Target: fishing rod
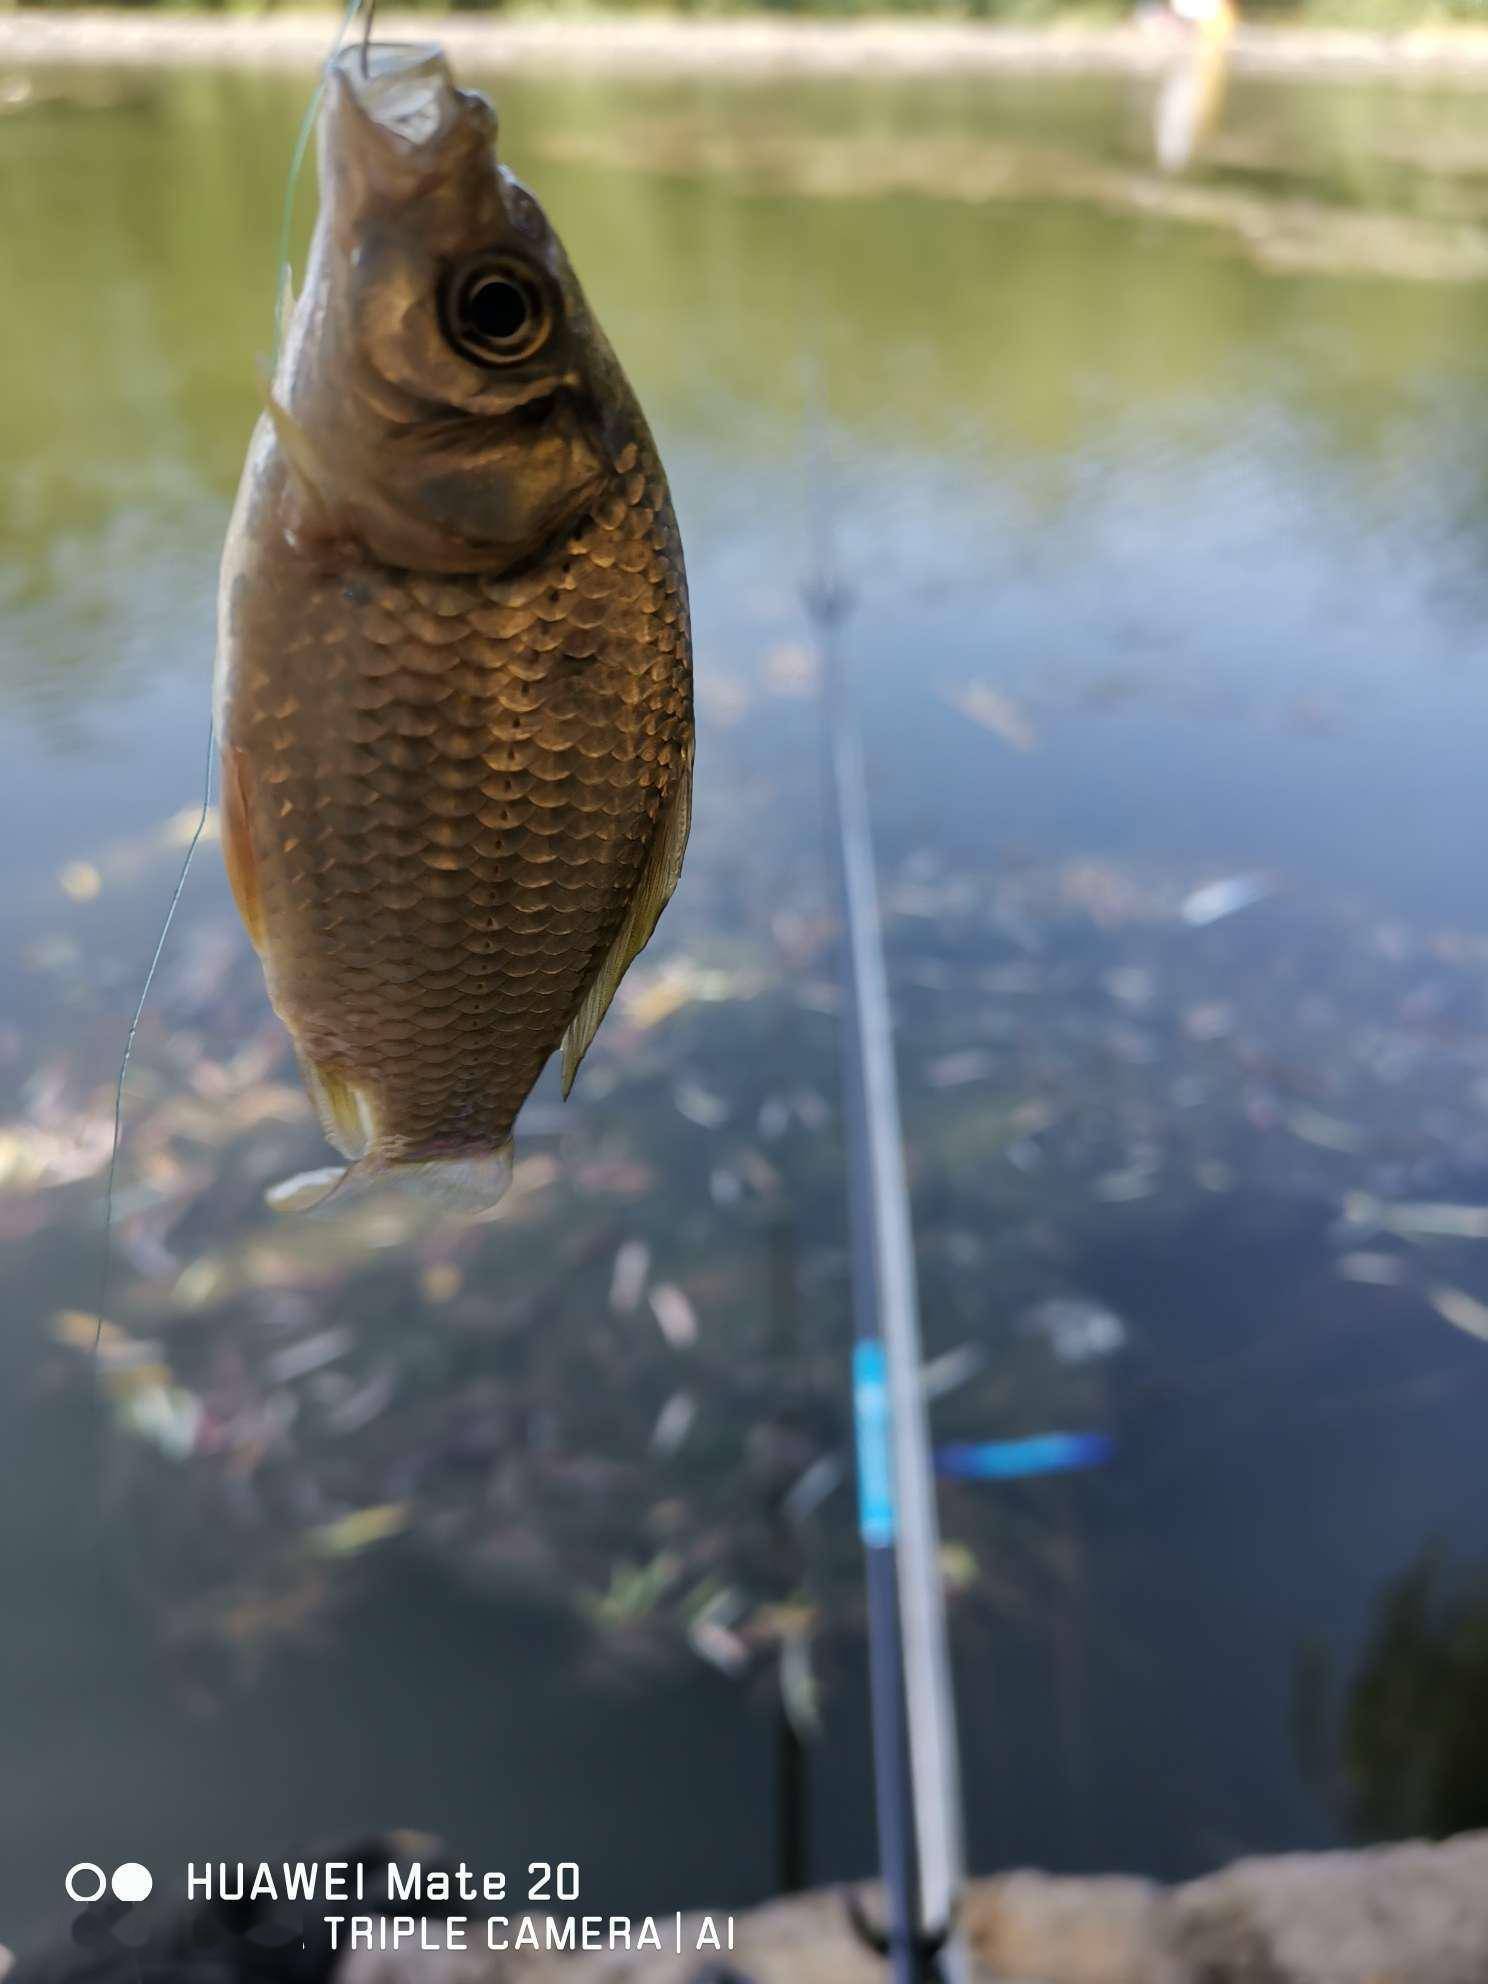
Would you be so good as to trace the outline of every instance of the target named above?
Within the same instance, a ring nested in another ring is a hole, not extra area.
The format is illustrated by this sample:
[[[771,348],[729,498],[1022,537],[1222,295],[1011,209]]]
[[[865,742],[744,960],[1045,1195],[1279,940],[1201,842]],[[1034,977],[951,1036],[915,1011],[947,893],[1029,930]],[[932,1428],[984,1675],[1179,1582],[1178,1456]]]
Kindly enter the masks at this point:
[[[847,681],[843,634],[853,601],[835,572],[825,503],[819,503],[815,568],[804,593],[820,664],[826,771],[841,908],[842,1079],[849,1186],[854,1331],[853,1400],[868,1616],[869,1684],[878,1843],[887,1903],[887,1927],[875,1935],[855,1908],[854,1923],[888,1957],[895,1984],[960,1983],[968,1968],[955,1916],[964,1876],[961,1800],[932,1463],[922,1385],[918,1296],[892,1027],[862,748]]]

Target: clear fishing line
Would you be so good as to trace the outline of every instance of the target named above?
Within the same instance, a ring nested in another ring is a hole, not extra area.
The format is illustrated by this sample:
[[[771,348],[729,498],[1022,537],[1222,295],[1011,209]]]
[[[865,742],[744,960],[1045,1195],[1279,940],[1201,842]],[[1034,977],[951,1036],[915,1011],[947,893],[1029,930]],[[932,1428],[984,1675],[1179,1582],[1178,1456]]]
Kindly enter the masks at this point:
[[[94,1352],[96,1363],[105,1316],[110,1282],[112,1217],[118,1164],[121,1149],[124,1094],[132,1052],[145,1007],[185,885],[194,854],[204,832],[210,812],[215,738],[215,724],[209,720],[208,743],[201,806],[127,1032],[115,1089],[111,1154],[105,1189],[104,1214],[104,1250],[100,1278]]]
[[[112,1141],[104,1195],[103,1240],[93,1354],[95,1384],[112,1278],[112,1222],[122,1138],[124,1101],[128,1072],[139,1027],[194,858],[210,817],[215,747],[215,721],[209,717],[206,759],[201,805],[126,1034],[114,1095]],[[284,326],[284,296],[296,192],[324,93],[324,72],[339,53],[354,20],[366,4],[369,37],[376,0],[350,0],[315,89],[300,124],[290,162],[279,230],[273,356],[276,363]]]
[[[340,52],[351,26],[366,5],[366,30],[363,41],[364,74],[375,8],[375,0],[350,0],[299,127],[291,156],[283,201],[277,247],[274,331],[272,358],[276,365],[284,328],[286,286],[286,276],[290,275],[290,248],[298,187],[325,91],[325,74]]]
[[[127,1031],[114,1092],[112,1138],[104,1192],[102,1252],[97,1285],[97,1309],[91,1371],[94,1403],[101,1416],[104,1406],[99,1385],[102,1337],[111,1295],[113,1268],[112,1225],[122,1141],[125,1092],[135,1041],[193,861],[211,814],[216,735],[214,715],[209,719],[201,804]],[[367,13],[365,44],[370,38],[375,0],[351,0],[300,125],[291,158],[279,233],[272,361],[277,364],[285,317],[284,300],[296,190],[324,94],[324,73],[339,53],[351,25],[365,4]],[[94,1446],[96,1539],[100,1580],[105,1581],[116,1562],[105,1537],[105,1439],[100,1422]]]

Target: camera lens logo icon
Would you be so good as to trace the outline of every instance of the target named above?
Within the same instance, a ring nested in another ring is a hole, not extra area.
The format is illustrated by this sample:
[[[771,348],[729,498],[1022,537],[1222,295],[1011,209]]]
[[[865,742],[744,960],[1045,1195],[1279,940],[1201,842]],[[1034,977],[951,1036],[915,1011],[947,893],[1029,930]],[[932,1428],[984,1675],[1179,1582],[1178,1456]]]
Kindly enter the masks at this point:
[[[153,1878],[147,1867],[137,1862],[122,1862],[109,1877],[97,1863],[79,1862],[69,1869],[65,1877],[65,1887],[70,1900],[85,1905],[98,1902],[109,1890],[119,1902],[134,1903],[145,1901],[153,1890]]]

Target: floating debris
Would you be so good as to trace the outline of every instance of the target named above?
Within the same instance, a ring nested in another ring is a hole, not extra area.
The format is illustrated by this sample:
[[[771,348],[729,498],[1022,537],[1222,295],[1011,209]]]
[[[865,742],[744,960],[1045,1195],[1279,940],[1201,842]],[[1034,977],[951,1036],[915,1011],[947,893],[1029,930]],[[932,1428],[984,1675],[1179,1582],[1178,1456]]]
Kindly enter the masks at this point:
[[[980,1568],[973,1552],[962,1543],[942,1543],[938,1555],[938,1564],[943,1585],[949,1595],[958,1595],[970,1592],[980,1579]]]
[[[649,1292],[650,1306],[666,1341],[674,1349],[690,1348],[697,1341],[698,1329],[696,1313],[691,1302],[683,1291],[672,1283],[655,1285]]]
[[[926,1401],[932,1403],[950,1395],[979,1375],[988,1365],[988,1353],[984,1346],[968,1342],[924,1364],[921,1374],[921,1387]]]
[[[700,1657],[740,1675],[780,1659],[794,1631],[821,1647],[861,1625],[842,1361],[850,1334],[833,1088],[836,994],[824,971],[831,923],[750,855],[704,950],[646,954],[629,978],[581,1100],[562,1115],[542,1093],[523,1118],[529,1151],[492,1226],[411,1217],[377,1199],[271,1229],[257,1194],[313,1155],[316,1135],[233,929],[210,922],[163,965],[158,991],[169,1024],[140,1034],[115,1209],[117,1343],[93,1373],[91,1316],[56,1333],[83,1380],[104,1386],[132,1534],[163,1539],[148,1574],[174,1645],[220,1647],[309,1631],[353,1589],[386,1509],[411,1547],[483,1590],[528,1592],[573,1607],[614,1662]],[[1482,1326],[1449,1248],[1488,1237],[1488,1206],[1465,1202],[1488,1163],[1488,940],[1304,898],[1203,942],[1184,908],[1216,886],[1201,871],[1100,859],[955,861],[924,849],[884,869],[891,980],[907,1063],[906,1118],[928,1318],[946,1319],[923,1374],[941,1442],[972,1481],[1002,1479],[1028,1423],[1107,1437],[1117,1356],[1140,1353],[1145,1334],[1078,1287],[1079,1261],[1129,1216],[1157,1230],[1257,1192],[1337,1205],[1338,1282],[1424,1289],[1422,1247],[1442,1248],[1432,1301],[1455,1328]],[[0,1238],[95,1236],[111,1134],[111,1071],[0,1037],[0,1073],[12,1072],[0,1137]],[[1042,1616],[1022,1497],[950,1492],[942,1510],[952,1595],[1026,1623]],[[65,989],[84,973],[75,945],[30,955]],[[211,1547],[175,1548],[184,1525]]]
[[[1047,1341],[1056,1356],[1062,1363],[1075,1364],[1110,1357],[1124,1348],[1128,1340],[1128,1329],[1117,1314],[1100,1304],[1083,1297],[1060,1296],[1046,1300],[1023,1314],[1020,1328]]]
[[[1240,874],[1209,883],[1195,890],[1183,899],[1180,911],[1183,921],[1192,928],[1204,927],[1263,901],[1274,893],[1274,884],[1263,874]]]
[[[1159,1188],[1159,1174],[1156,1168],[1143,1164],[1136,1164],[1103,1174],[1095,1179],[1091,1187],[1092,1196],[1098,1200],[1113,1204],[1133,1202],[1153,1196]]]
[[[426,1266],[420,1274],[419,1287],[423,1300],[439,1307],[455,1298],[463,1287],[463,1276],[458,1266],[449,1262],[438,1262]]]
[[[611,1308],[618,1314],[629,1314],[637,1308],[644,1293],[650,1270],[651,1252],[649,1245],[643,1239],[631,1238],[622,1243],[615,1256],[610,1283],[609,1300]]]
[[[811,648],[799,643],[783,643],[770,650],[764,658],[763,675],[766,687],[775,695],[793,698],[808,698],[817,691],[819,673],[817,657]]]
[[[346,1356],[353,1346],[355,1339],[352,1331],[344,1326],[338,1326],[318,1333],[298,1343],[270,1355],[264,1362],[264,1372],[270,1383],[277,1385],[289,1384]]]
[[[105,1387],[121,1430],[175,1461],[183,1461],[197,1450],[208,1417],[201,1399],[175,1381],[157,1343],[135,1338],[114,1323],[83,1312],[66,1311],[54,1318],[53,1335],[57,1342],[98,1360]]]
[[[813,1667],[810,1639],[804,1631],[786,1634],[782,1642],[779,1674],[782,1705],[792,1728],[803,1741],[813,1741],[821,1733],[820,1692]]]
[[[324,1556],[339,1557],[355,1555],[381,1542],[401,1534],[409,1527],[412,1511],[406,1503],[398,1502],[360,1509],[328,1523],[316,1526],[308,1533],[307,1542],[311,1549]]]
[[[58,877],[58,886],[73,902],[82,903],[96,899],[101,892],[103,884],[98,869],[88,861],[76,861],[64,866]]]
[[[1113,968],[1102,975],[1101,983],[1112,998],[1121,1003],[1137,1009],[1144,1009],[1152,1004],[1157,992],[1157,982],[1151,970],[1141,966],[1132,965]]]
[[[1405,1263],[1399,1255],[1360,1250],[1348,1252],[1340,1256],[1335,1263],[1335,1270],[1342,1278],[1365,1285],[1384,1286],[1399,1286],[1404,1280]]]
[[[750,1648],[739,1636],[712,1618],[704,1617],[693,1621],[688,1630],[688,1638],[696,1654],[731,1678],[736,1678],[749,1666],[751,1658]]]
[[[845,1462],[839,1455],[826,1455],[817,1460],[805,1471],[783,1499],[782,1506],[786,1514],[797,1524],[806,1522],[844,1482],[847,1471]]]
[[[661,1551],[647,1563],[638,1567],[625,1560],[613,1566],[608,1588],[602,1595],[588,1598],[587,1608],[596,1619],[607,1625],[626,1625],[645,1618],[653,1612],[668,1589],[676,1580],[680,1567],[678,1558],[671,1551]]]
[[[1357,1126],[1303,1105],[1289,1113],[1285,1119],[1286,1126],[1292,1134],[1323,1149],[1345,1152],[1355,1152],[1363,1149],[1367,1142],[1366,1134]]]
[[[1030,753],[1036,746],[1037,738],[1033,725],[1025,710],[1014,698],[986,683],[970,683],[951,693],[947,699],[953,708],[991,732],[1020,753]]]
[[[719,1128],[730,1120],[732,1109],[727,1099],[694,1080],[684,1079],[674,1084],[672,1093],[675,1107],[688,1120],[703,1128]]]
[[[653,1452],[664,1457],[675,1454],[686,1441],[697,1416],[697,1400],[688,1392],[678,1392],[668,1399],[657,1419],[651,1438],[650,1445]]]
[[[1182,1017],[1183,1030],[1190,1039],[1200,1042],[1220,1041],[1234,1033],[1237,1017],[1234,1006],[1227,1000],[1205,1000],[1186,1010]]]
[[[1388,1203],[1365,1191],[1348,1192],[1344,1201],[1344,1219],[1352,1225],[1377,1228],[1410,1240],[1461,1239],[1488,1240],[1488,1206],[1425,1202]]]
[[[329,1431],[340,1436],[348,1436],[359,1432],[383,1416],[397,1397],[399,1386],[399,1370],[393,1362],[389,1361],[376,1368],[364,1384],[346,1383],[347,1389],[338,1392],[334,1401],[323,1406],[323,1420]]]
[[[1459,1288],[1441,1284],[1427,1287],[1426,1298],[1439,1315],[1455,1327],[1483,1341],[1488,1341],[1488,1304]]]
[[[924,1079],[933,1088],[951,1088],[986,1080],[995,1072],[997,1065],[996,1058],[987,1050],[972,1048],[939,1057],[925,1065]]]

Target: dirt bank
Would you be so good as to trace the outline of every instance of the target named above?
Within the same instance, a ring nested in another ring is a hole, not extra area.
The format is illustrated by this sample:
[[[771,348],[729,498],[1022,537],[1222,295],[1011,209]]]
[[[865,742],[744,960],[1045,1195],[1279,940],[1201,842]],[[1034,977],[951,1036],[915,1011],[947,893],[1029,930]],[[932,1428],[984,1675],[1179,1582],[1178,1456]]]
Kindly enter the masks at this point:
[[[973,1882],[966,1899],[965,1922],[977,1984],[1160,1984],[1481,1984],[1488,1975],[1488,1834],[1476,1833],[1442,1843],[1242,1861],[1215,1875],[1171,1889],[1133,1877],[1061,1878],[1014,1872]],[[333,1984],[696,1984],[707,1968],[696,1952],[703,1917],[683,1917],[681,1940],[689,1955],[609,1953],[585,1957],[349,1957],[338,1967]],[[777,1902],[739,1916],[727,1968],[753,1984],[883,1984],[883,1962],[854,1939],[840,1894],[823,1893]]]

